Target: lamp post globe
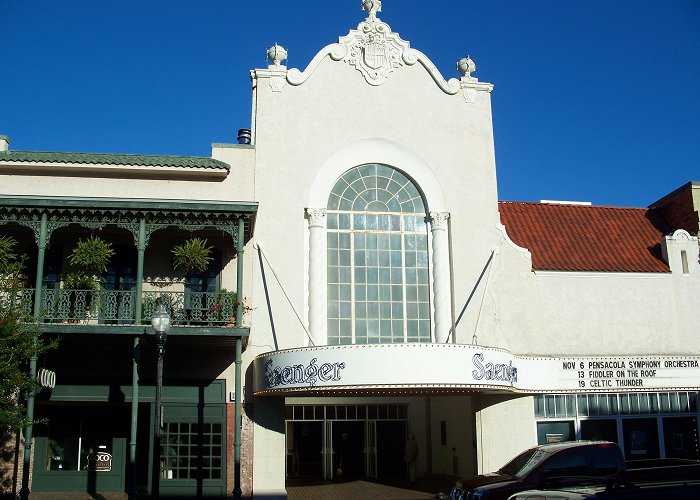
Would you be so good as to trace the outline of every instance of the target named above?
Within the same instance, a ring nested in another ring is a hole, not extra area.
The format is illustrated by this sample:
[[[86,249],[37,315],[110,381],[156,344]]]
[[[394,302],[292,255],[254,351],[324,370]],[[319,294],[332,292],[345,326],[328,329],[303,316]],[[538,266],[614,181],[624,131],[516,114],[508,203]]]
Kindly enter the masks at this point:
[[[163,363],[167,333],[170,327],[171,318],[165,306],[160,298],[158,298],[156,309],[151,319],[151,325],[155,333],[157,353],[156,390],[156,395],[155,400],[156,410],[154,430],[154,438],[156,447],[154,471],[157,471],[157,476],[154,480],[154,497],[159,497],[160,462],[161,448],[162,408]]]

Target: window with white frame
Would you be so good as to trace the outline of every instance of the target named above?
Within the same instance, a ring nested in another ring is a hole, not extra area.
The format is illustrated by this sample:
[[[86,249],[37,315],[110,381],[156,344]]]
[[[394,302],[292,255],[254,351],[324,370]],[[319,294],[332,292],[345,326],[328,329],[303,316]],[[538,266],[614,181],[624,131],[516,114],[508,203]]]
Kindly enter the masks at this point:
[[[700,461],[700,393],[696,391],[670,391],[666,392],[648,392],[585,394],[547,394],[534,396],[534,411],[537,422],[538,444],[579,439],[601,439],[616,442],[621,445],[626,459],[680,458]]]
[[[425,208],[421,194],[411,180],[395,168],[379,164],[366,164],[351,169],[338,179],[329,196],[327,210],[327,330],[328,344],[430,342],[430,299],[428,241]]]

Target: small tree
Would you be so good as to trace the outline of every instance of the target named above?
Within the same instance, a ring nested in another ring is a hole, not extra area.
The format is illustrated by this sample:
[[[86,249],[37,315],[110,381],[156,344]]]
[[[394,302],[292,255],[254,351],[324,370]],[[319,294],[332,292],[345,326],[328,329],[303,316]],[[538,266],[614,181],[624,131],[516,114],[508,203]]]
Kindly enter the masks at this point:
[[[31,323],[24,313],[25,309],[20,291],[22,274],[24,270],[25,256],[18,255],[13,251],[17,241],[9,237],[0,237],[0,434],[20,429],[30,424],[26,414],[26,410],[22,403],[28,394],[36,388],[36,382],[28,374],[29,358],[37,356],[56,346],[54,342],[45,342],[37,326]]]

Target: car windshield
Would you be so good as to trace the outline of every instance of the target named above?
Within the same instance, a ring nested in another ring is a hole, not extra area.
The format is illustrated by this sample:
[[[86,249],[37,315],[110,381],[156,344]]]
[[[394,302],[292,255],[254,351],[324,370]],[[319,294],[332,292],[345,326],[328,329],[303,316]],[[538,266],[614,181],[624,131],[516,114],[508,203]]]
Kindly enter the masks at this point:
[[[525,475],[536,466],[546,457],[547,453],[544,450],[533,448],[522,453],[503,466],[498,472],[503,473],[516,477],[521,477]]]

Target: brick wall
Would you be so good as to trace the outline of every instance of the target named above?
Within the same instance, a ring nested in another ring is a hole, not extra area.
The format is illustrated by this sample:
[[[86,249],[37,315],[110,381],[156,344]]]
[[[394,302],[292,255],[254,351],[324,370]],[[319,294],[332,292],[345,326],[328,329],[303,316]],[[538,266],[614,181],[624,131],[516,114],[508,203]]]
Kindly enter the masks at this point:
[[[241,466],[240,475],[241,487],[243,498],[252,498],[253,474],[253,431],[254,427],[252,419],[252,405],[247,405],[243,404],[242,409]],[[234,444],[235,428],[235,405],[231,403],[227,405],[227,427],[229,430],[227,433],[227,490],[230,494],[233,490],[235,482]]]
[[[698,207],[694,206],[693,193],[693,183],[688,183],[654,203],[649,207],[660,213],[667,222],[675,229],[683,229],[694,235],[698,235],[699,225],[699,220]]]
[[[5,434],[0,440],[0,495],[9,495],[20,490],[22,478],[22,468],[23,448],[22,444],[17,441],[17,435],[13,434]]]

